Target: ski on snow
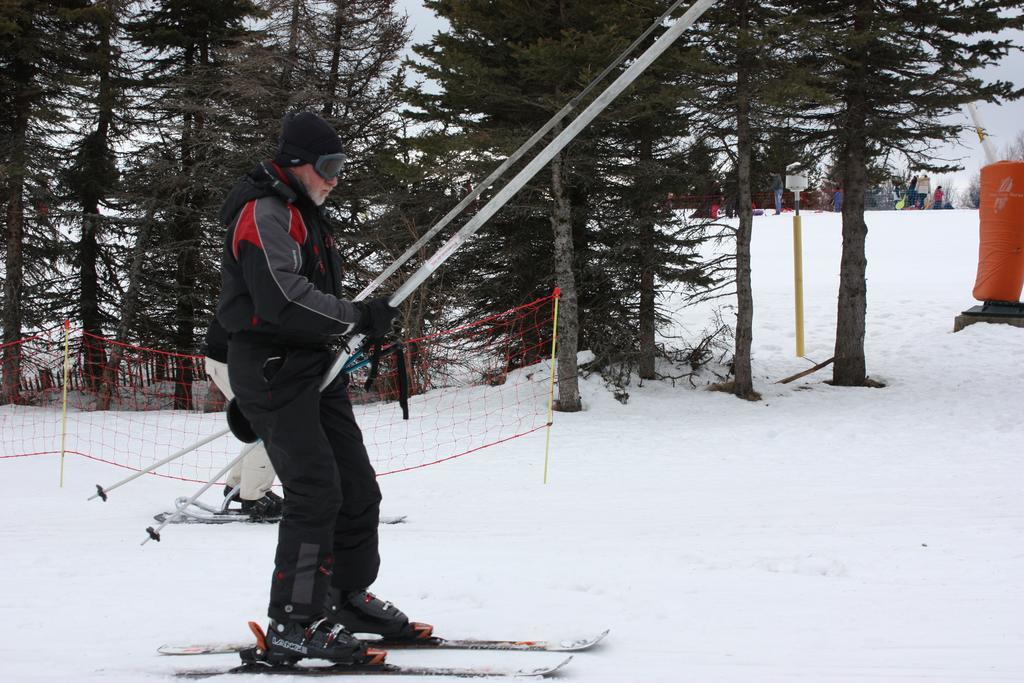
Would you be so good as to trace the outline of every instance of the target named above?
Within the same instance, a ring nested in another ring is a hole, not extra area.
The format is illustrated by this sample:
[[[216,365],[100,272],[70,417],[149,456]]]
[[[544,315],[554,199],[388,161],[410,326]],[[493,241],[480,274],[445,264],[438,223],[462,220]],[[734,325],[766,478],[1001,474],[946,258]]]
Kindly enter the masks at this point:
[[[229,669],[180,671],[175,674],[177,678],[200,679],[229,674],[274,675],[317,677],[354,676],[442,676],[463,678],[549,676],[560,670],[572,659],[572,655],[550,666],[515,668],[504,668],[487,666],[473,667],[440,667],[413,665],[373,664],[356,664],[272,666],[260,663],[248,663]]]
[[[382,639],[365,638],[370,646],[393,650],[406,649],[427,650],[478,650],[523,651],[576,652],[589,649],[601,641],[610,631],[606,630],[596,635],[583,638],[555,640],[494,640],[469,638],[465,639],[447,639],[434,636],[415,640],[393,641]],[[170,644],[159,646],[158,653],[166,655],[198,655],[236,653],[255,647],[253,643],[211,643],[207,644],[174,645]]]
[[[216,507],[197,500],[188,505],[188,498],[181,497],[175,500],[176,513],[171,511],[163,512],[154,515],[154,519],[159,522],[194,524],[256,523],[276,523],[280,521],[280,515],[260,518],[255,518],[248,512],[235,508]],[[381,524],[400,524],[405,522],[407,515],[381,516],[379,520]]]

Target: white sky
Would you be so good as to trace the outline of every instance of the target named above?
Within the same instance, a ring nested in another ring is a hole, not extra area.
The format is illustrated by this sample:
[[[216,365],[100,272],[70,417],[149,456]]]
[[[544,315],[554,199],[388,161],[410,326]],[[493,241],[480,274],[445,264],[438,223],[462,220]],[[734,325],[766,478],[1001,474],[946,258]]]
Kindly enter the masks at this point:
[[[1019,131],[1024,131],[1024,98],[1015,102],[999,105],[984,103],[978,105],[979,114],[995,146],[999,152],[1014,139]],[[963,189],[971,176],[986,163],[983,150],[973,130],[965,130],[958,143],[938,151],[936,155],[957,161],[966,167],[964,171],[944,176],[940,179],[952,178],[956,187]],[[422,0],[398,0],[399,10],[408,13],[413,44],[426,42],[446,24],[431,11],[423,7]],[[1019,84],[1024,82],[1024,53],[1015,53],[998,66],[990,69],[988,74],[990,78],[1008,80]],[[1012,32],[1017,44],[1024,45],[1024,32]],[[970,125],[970,120],[966,112],[960,112],[958,119]]]

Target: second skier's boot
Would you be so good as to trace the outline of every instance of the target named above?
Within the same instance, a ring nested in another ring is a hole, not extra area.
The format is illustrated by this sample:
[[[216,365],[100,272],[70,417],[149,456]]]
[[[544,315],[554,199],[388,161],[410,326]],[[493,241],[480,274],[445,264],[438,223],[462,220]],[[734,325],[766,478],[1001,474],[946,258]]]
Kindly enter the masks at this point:
[[[263,497],[257,500],[240,499],[241,503],[241,510],[249,514],[251,520],[256,522],[277,521],[281,517],[283,509],[283,498],[271,491],[267,491]]]
[[[326,616],[332,622],[343,625],[349,632],[376,634],[387,640],[411,640],[429,637],[433,628],[428,625],[409,621],[408,617],[391,603],[382,600],[366,590],[345,592],[333,587],[328,591],[326,603]]]

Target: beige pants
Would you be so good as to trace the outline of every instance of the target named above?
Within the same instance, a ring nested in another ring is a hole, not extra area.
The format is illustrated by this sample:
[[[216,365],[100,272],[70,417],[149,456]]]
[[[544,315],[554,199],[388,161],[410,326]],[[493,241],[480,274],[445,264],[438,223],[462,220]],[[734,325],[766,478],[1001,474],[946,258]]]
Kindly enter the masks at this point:
[[[257,500],[263,497],[272,487],[276,474],[271,464],[264,445],[260,442],[241,460],[230,470],[226,484],[232,488],[240,486],[240,498],[247,500]],[[206,357],[205,368],[207,374],[229,401],[234,397],[228,377],[227,364]]]

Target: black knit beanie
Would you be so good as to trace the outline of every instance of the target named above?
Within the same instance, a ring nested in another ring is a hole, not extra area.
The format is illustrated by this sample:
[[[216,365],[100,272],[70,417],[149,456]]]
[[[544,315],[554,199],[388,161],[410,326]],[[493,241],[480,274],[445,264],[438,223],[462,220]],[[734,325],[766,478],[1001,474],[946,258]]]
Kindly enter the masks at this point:
[[[306,163],[315,163],[321,155],[343,152],[342,143],[337,133],[331,125],[321,117],[311,112],[287,114],[284,119],[277,153],[273,161],[281,166],[297,166]]]

